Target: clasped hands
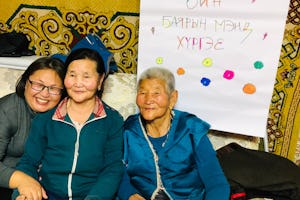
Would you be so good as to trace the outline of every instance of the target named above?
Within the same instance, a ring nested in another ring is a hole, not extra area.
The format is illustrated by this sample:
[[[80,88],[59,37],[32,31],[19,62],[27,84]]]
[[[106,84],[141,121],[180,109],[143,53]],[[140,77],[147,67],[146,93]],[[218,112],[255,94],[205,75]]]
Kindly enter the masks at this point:
[[[44,189],[40,184],[40,183],[30,176],[20,171],[15,171],[12,175],[9,184],[11,188],[17,188],[19,193],[19,196],[16,197],[16,200],[38,200],[47,199],[48,197],[45,190]]]

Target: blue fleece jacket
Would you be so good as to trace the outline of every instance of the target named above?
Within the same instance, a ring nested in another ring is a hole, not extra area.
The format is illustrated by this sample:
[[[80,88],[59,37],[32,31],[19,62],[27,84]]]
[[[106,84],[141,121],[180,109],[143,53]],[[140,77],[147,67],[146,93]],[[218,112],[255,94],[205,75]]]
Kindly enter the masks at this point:
[[[125,123],[124,136],[124,161],[126,168],[126,172],[121,183],[119,190],[118,197],[123,200],[127,200],[130,195],[137,193],[147,199],[152,199],[154,192],[160,188],[164,189],[170,199],[179,200],[229,200],[229,185],[217,159],[216,154],[206,134],[210,128],[209,124],[194,115],[182,111],[174,110],[174,114],[171,126],[164,146],[157,154],[143,127],[139,113],[128,118]]]

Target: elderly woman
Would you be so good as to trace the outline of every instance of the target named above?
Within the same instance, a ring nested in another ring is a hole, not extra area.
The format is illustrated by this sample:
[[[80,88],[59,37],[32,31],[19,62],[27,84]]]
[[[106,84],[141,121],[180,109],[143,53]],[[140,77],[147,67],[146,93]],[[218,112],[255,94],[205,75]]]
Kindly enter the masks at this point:
[[[142,73],[138,82],[136,102],[138,106],[140,113],[131,116],[125,121],[124,140],[124,161],[126,168],[126,172],[119,189],[118,197],[121,199],[142,199],[169,200],[173,199],[178,200],[182,199],[197,200],[228,200],[230,191],[228,183],[221,168],[213,148],[206,134],[210,128],[209,124],[192,114],[174,109],[178,97],[178,93],[175,89],[175,79],[173,74],[169,70],[162,68],[150,68]]]

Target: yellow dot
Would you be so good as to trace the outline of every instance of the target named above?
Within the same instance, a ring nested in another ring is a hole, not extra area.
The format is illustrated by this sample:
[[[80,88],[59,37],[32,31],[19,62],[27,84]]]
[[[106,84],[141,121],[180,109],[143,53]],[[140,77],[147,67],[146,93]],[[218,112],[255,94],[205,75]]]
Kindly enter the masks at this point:
[[[163,62],[163,58],[162,57],[158,57],[157,59],[156,57],[156,63],[158,64],[162,64]]]
[[[206,58],[202,61],[202,65],[208,67],[212,66],[213,62],[211,58]]]

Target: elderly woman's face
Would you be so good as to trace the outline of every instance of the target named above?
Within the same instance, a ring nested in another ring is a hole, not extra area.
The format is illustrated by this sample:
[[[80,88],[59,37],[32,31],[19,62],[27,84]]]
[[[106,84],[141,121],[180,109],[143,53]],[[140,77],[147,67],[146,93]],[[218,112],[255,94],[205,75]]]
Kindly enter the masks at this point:
[[[136,102],[139,108],[141,114],[145,120],[153,120],[165,117],[170,111],[169,107],[172,107],[172,100],[171,96],[167,93],[166,89],[166,85],[165,81],[158,79],[144,79],[140,84],[140,86],[137,92]]]
[[[88,101],[94,98],[96,94],[97,90],[101,88],[102,83],[104,76],[99,76],[98,72],[97,71],[97,64],[95,61],[88,59],[78,59],[80,60],[75,60],[70,63],[68,67],[66,75],[64,80],[64,84],[68,94],[72,100],[78,103],[80,103]]]

